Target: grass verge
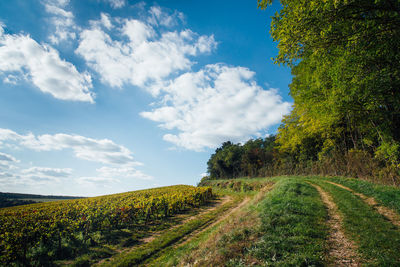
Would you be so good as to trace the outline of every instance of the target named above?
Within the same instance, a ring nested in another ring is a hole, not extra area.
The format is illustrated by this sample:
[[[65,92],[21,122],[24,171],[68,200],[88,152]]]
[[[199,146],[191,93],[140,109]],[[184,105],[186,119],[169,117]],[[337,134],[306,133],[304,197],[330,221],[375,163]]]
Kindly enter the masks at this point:
[[[296,179],[290,179],[282,178],[276,184],[274,188],[260,204],[259,208],[261,216],[261,237],[259,241],[249,249],[249,254],[253,256],[265,265],[272,266],[323,266],[325,263],[325,257],[326,249],[325,240],[328,234],[326,224],[327,212],[316,189],[303,181]]]
[[[372,208],[352,193],[346,190],[325,182],[320,179],[312,179],[311,181],[319,185],[331,195],[339,210],[342,213],[344,230],[358,245],[360,255],[364,264],[368,266],[400,266],[400,231]]]
[[[213,221],[221,214],[232,208],[236,204],[240,201],[241,198],[237,198],[225,204],[216,209],[199,216],[196,218],[191,220],[184,224],[162,234],[151,242],[140,245],[129,251],[115,256],[102,264],[104,266],[129,266],[138,265],[150,257],[161,251],[165,248],[178,241],[195,230],[205,226]]]
[[[235,197],[253,197],[248,203],[224,219],[209,227],[192,238],[190,241],[176,247],[170,247],[166,249],[157,257],[145,262],[147,266],[232,266],[241,263],[248,266],[260,263],[249,255],[245,255],[248,248],[258,240],[260,221],[258,211],[256,208],[258,203],[263,200],[274,184],[270,183],[259,192],[253,192],[247,191],[246,194],[226,189],[219,190]],[[218,191],[215,187],[212,191]]]
[[[391,208],[396,211],[400,214],[400,188],[389,186],[376,184],[366,181],[352,178],[335,177],[327,179],[340,184],[341,184],[350,188],[357,192],[358,192],[370,197],[374,197],[378,203],[389,208]]]

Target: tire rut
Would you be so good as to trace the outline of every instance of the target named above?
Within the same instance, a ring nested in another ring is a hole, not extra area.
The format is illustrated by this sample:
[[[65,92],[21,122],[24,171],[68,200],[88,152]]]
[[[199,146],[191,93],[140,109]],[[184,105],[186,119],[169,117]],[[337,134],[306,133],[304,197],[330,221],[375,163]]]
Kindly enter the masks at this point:
[[[215,221],[210,224],[208,224],[205,226],[201,228],[196,230],[190,234],[182,238],[181,242],[177,243],[175,247],[183,245],[189,242],[190,241],[196,236],[207,229],[208,229],[219,223],[227,218],[245,205],[250,201],[250,198],[245,198],[244,200],[235,207],[230,210],[225,214],[221,217],[219,218]]]
[[[168,229],[168,231],[169,231],[182,225],[204,214],[212,211],[232,200],[233,199],[229,196],[225,196],[216,205],[210,208],[207,208],[200,212],[194,215],[187,218],[178,224],[175,225]],[[154,233],[151,235],[141,240],[144,243],[148,243],[152,241],[158,237],[163,233],[166,231],[164,230],[165,231],[161,231]]]
[[[228,196],[225,196],[219,200],[215,205],[211,207],[207,207],[203,210],[196,214],[188,217],[179,223],[167,229],[156,232],[144,238],[140,239],[139,244],[142,245],[151,242],[157,238],[161,236],[161,234],[181,226],[197,217],[209,212],[210,212],[227,203],[230,201],[232,201],[232,197]],[[116,255],[129,252],[131,250],[136,248],[136,246],[126,248],[115,251],[118,252],[110,258],[112,258]],[[104,258],[93,265],[95,265],[99,266],[105,262],[105,261],[111,259],[109,258]],[[175,216],[179,216],[179,213],[178,215],[176,214]]]
[[[378,213],[382,215],[386,218],[394,225],[398,227],[400,227],[400,215],[393,210],[384,206],[378,204],[374,197],[369,197],[361,193],[359,193],[350,188],[340,184],[333,182],[329,181],[325,181],[327,182],[351,192],[362,199],[364,202],[374,208]]]
[[[360,260],[358,254],[356,253],[357,247],[354,242],[346,237],[342,228],[343,221],[341,215],[338,213],[338,209],[331,196],[326,192],[319,186],[311,183],[308,183],[316,188],[320,195],[323,202],[328,210],[328,214],[329,218],[326,224],[330,227],[330,231],[327,242],[328,244],[328,255],[331,260],[329,266],[360,266]]]

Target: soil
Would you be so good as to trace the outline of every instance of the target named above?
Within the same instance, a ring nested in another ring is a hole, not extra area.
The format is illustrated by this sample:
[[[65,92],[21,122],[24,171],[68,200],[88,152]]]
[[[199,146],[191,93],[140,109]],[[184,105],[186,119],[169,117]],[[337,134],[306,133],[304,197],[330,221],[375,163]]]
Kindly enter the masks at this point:
[[[327,207],[329,219],[328,219],[327,223],[330,229],[330,233],[327,241],[328,245],[328,255],[331,260],[329,266],[360,266],[360,261],[358,256],[356,252],[357,248],[355,244],[345,236],[344,232],[342,228],[342,216],[338,213],[338,209],[336,205],[333,201],[331,196],[320,187],[314,184],[310,184],[317,189],[325,206]]]

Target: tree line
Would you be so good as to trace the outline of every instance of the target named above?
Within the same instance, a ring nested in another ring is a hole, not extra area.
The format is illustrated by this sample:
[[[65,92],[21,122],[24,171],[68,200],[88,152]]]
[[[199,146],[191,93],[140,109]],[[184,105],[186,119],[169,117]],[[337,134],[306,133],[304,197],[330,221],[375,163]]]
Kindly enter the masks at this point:
[[[315,174],[356,176],[394,184],[400,184],[400,11],[400,0],[330,0],[326,1],[312,0],[281,0],[282,9],[273,16],[270,31],[273,38],[278,44],[279,54],[274,58],[275,64],[286,65],[291,68],[293,78],[289,87],[294,103],[291,113],[283,119],[268,155],[273,155],[270,164],[271,174]],[[265,174],[250,168],[266,169],[252,162],[247,169],[244,157],[248,152],[241,153],[242,164],[236,165],[236,159],[229,156],[236,149],[245,150],[246,145],[236,145],[226,142],[212,156],[208,165],[210,177],[234,177],[238,174],[248,176]],[[272,4],[272,0],[258,0],[259,7],[263,9]],[[225,164],[214,162],[220,158],[229,160]],[[250,143],[261,143],[266,140],[251,140]],[[265,166],[264,154],[259,158]],[[231,168],[239,166],[240,170]]]

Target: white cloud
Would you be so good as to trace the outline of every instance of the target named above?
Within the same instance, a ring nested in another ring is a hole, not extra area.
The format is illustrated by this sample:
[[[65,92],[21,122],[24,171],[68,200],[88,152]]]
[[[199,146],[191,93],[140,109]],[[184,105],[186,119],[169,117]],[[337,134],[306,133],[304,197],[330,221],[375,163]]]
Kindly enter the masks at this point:
[[[92,87],[90,75],[79,73],[73,64],[61,59],[57,51],[48,45],[38,43],[27,35],[17,35],[5,34],[0,31],[0,73],[13,74],[15,79],[16,75],[22,76],[29,80],[43,92],[48,93],[57,99],[79,101],[93,102],[93,93],[89,90]]]
[[[111,17],[107,14],[103,13],[101,13],[101,20],[100,18],[101,23],[106,29],[110,30],[112,28],[112,24],[110,18]]]
[[[128,167],[113,168],[111,167],[103,167],[96,170],[100,175],[101,177],[118,178],[138,179],[147,180],[152,180],[153,178],[154,177],[144,174],[143,172],[136,169],[130,166]]]
[[[116,9],[124,7],[126,3],[125,0],[104,0],[102,1],[109,3],[112,8]]]
[[[125,191],[127,191],[129,187],[125,187],[127,186],[119,180],[114,178],[106,177],[99,177],[95,176],[93,177],[89,176],[87,177],[80,177],[75,179],[75,183],[79,185],[80,188],[86,188],[87,192],[90,192],[91,197],[92,196],[101,195],[113,193],[117,193]]]
[[[11,155],[4,153],[0,152],[0,162],[19,162],[18,160]]]
[[[15,183],[22,184],[27,186],[50,185],[55,183],[59,183],[63,180],[60,180],[64,178],[70,177],[72,173],[72,169],[68,168],[59,168],[37,167],[32,167],[30,168],[21,170],[19,173],[14,173],[7,179],[9,183]]]
[[[37,175],[33,173],[28,174],[11,172],[0,172],[0,176],[1,186],[13,186],[18,185],[19,187],[24,186],[30,186],[28,187],[37,186],[48,186],[48,185],[61,182],[60,178],[58,177],[46,175]]]
[[[69,11],[65,10],[65,9],[69,3],[69,0],[62,1],[54,0],[48,0],[43,2],[45,9],[51,16],[50,20],[50,24],[54,27],[54,32],[49,38],[52,44],[58,44],[63,41],[76,39],[76,32],[79,28],[74,21],[74,15]]]
[[[16,175],[12,173],[6,172],[0,172],[0,180],[3,184],[4,182],[8,183],[12,183],[17,181],[20,177],[19,177]]]
[[[11,85],[16,85],[20,79],[19,78],[18,76],[12,75],[10,74],[6,76],[3,80],[4,83],[13,84]]]
[[[103,16],[97,23],[93,23],[90,29],[83,30],[80,34],[79,45],[75,52],[83,57],[89,66],[99,74],[103,83],[106,83],[113,87],[120,87],[126,84],[129,84],[142,87],[150,91],[154,94],[158,94],[158,89],[155,85],[163,81],[162,80],[179,71],[189,70],[193,64],[189,57],[209,52],[217,46],[213,36],[201,36],[189,30],[177,31],[169,31],[158,33],[156,29],[153,25],[139,20],[131,19],[120,19],[112,21],[108,16],[106,24]],[[112,33],[118,35],[118,39],[113,39],[111,34],[107,33],[107,29],[112,27],[115,28]],[[165,18],[169,15],[161,13]]]
[[[158,122],[159,126],[167,130],[176,130],[177,134],[169,133],[164,135],[163,139],[186,149],[200,151],[206,148],[215,148],[225,141],[230,140],[236,142],[241,142],[253,136],[260,136],[265,129],[280,122],[283,116],[289,112],[291,104],[283,101],[275,89],[265,90],[257,84],[254,78],[255,73],[246,68],[240,67],[231,67],[221,64],[207,65],[207,66],[199,72],[186,73],[180,76],[162,88],[164,95],[160,102],[160,106],[150,111],[141,113],[142,117]]]
[[[51,135],[47,134],[36,136],[31,133],[25,135],[21,135],[9,129],[0,129],[0,141],[5,142],[13,142],[17,145],[32,149],[38,151],[51,151],[67,149],[72,149],[76,157],[80,159],[107,164],[124,165],[129,165],[131,166],[139,164],[134,159],[130,150],[123,146],[115,144],[114,142],[108,139],[93,139],[78,135],[60,134]]]
[[[11,155],[1,152],[0,153],[0,171],[3,170],[11,170],[16,169],[16,168],[15,164],[21,162]]]
[[[38,167],[30,167],[32,168],[22,170],[21,173],[30,176],[54,178],[62,178],[71,176],[72,172],[72,169],[68,168],[58,168]]]
[[[182,22],[184,22],[184,14],[180,12],[176,11],[172,14],[173,15],[167,13],[169,12],[163,10],[161,7],[157,6],[152,6],[149,10],[149,16],[147,20],[149,24],[157,26],[161,25],[162,26],[168,27],[172,27],[177,25]]]

